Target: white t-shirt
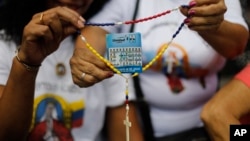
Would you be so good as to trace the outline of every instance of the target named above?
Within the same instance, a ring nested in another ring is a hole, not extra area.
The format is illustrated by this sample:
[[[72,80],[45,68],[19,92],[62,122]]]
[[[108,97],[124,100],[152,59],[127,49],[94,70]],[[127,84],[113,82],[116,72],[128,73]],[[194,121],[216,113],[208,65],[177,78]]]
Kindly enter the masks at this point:
[[[155,132],[155,136],[159,137],[176,133],[182,131],[203,125],[200,119],[200,111],[205,102],[214,94],[217,89],[218,83],[217,73],[224,65],[225,59],[220,55],[204,40],[194,31],[189,30],[185,25],[166,51],[154,65],[148,70],[139,75],[141,81],[140,82],[145,98],[150,105],[152,122]],[[169,14],[146,22],[135,24],[134,31],[142,34],[143,63],[146,64],[157,54],[162,47],[168,43],[183,21],[186,17],[182,15],[179,11],[173,11]],[[136,0],[111,0],[104,8],[103,10],[90,20],[90,22],[100,23],[111,22],[122,22],[131,20],[134,12],[135,4]],[[188,4],[189,1],[179,0],[141,0],[140,3],[137,15],[137,19],[148,17],[181,6],[179,5]],[[228,9],[224,17],[226,20],[240,24],[247,28],[247,26],[241,14],[240,2],[236,0],[225,0]],[[130,28],[129,24],[120,26],[112,26],[102,27],[110,33],[128,32]]]
[[[30,138],[32,140],[37,140],[48,139],[52,136],[55,138],[78,141],[98,141],[100,131],[103,125],[104,120],[105,108],[108,106],[112,107],[120,105],[125,101],[125,79],[120,76],[116,76],[88,88],[81,88],[74,84],[73,83],[69,64],[69,60],[73,53],[74,46],[73,41],[69,36],[61,44],[57,51],[46,58],[42,64],[37,76],[36,83],[34,107],[33,117]],[[13,42],[4,42],[0,39],[0,85],[5,85],[11,68],[13,58],[15,54],[16,46]],[[66,68],[66,74],[63,76],[56,75],[55,66],[62,61]],[[134,95],[129,95],[129,99],[134,99]],[[130,91],[134,91],[132,86],[129,86]],[[54,132],[51,131],[52,127]],[[133,84],[129,82],[129,84]]]

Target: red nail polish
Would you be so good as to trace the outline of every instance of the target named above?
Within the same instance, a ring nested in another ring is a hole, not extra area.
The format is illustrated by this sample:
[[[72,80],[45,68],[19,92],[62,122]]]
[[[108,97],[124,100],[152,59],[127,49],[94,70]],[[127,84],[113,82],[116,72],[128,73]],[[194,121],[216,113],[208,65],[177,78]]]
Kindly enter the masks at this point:
[[[189,16],[191,16],[195,14],[195,11],[193,10],[189,10],[188,13]]]
[[[196,2],[195,1],[191,1],[189,4],[190,7],[192,7],[196,5]]]
[[[109,78],[115,75],[114,74],[113,72],[109,72],[107,75],[107,78]]]
[[[186,24],[190,22],[190,20],[191,19],[187,18],[184,20],[184,24],[185,22]]]

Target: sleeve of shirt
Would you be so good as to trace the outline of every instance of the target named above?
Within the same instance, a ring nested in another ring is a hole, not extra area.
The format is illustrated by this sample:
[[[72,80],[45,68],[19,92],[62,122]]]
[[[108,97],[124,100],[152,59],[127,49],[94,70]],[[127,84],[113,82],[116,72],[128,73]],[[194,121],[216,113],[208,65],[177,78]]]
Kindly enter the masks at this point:
[[[135,94],[133,84],[133,80],[129,74],[123,74],[123,76],[116,74],[116,75],[109,79],[107,79],[101,82],[102,83],[103,83],[106,93],[107,105],[108,107],[112,107],[121,105],[125,102],[126,98],[126,92],[125,94],[126,88],[127,85],[128,87],[128,92],[129,100],[134,100],[135,98]],[[126,83],[126,78],[128,78],[128,86]]]
[[[236,74],[234,78],[241,81],[250,88],[250,63],[246,65],[245,68],[244,68],[237,74]]]
[[[227,10],[224,17],[227,21],[235,23],[240,24],[246,28],[247,30],[248,28],[247,24],[244,18],[243,17],[242,9],[240,3],[240,1],[238,0],[225,0],[226,6],[227,6]]]
[[[0,40],[0,85],[5,85],[8,79],[8,78],[10,71],[12,63],[13,57],[15,53],[15,47],[14,43],[9,42],[5,42],[2,40]]]

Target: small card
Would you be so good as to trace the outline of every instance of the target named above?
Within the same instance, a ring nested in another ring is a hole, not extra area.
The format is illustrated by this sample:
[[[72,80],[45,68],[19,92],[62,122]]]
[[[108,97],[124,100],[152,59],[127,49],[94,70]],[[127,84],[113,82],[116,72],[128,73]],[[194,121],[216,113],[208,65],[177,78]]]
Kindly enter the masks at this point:
[[[107,55],[107,59],[122,73],[141,73],[142,71],[142,55],[141,38],[141,34],[139,33],[122,33],[118,34],[107,34],[106,37]]]

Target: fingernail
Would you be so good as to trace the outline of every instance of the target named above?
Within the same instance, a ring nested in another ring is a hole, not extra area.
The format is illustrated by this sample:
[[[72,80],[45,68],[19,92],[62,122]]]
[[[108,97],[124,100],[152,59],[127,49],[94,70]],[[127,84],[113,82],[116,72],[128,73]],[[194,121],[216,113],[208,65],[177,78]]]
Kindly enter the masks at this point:
[[[190,5],[181,5],[182,8],[187,8],[188,10],[189,6]]]
[[[189,4],[190,7],[192,7],[196,5],[196,2],[195,1],[191,1]]]
[[[80,28],[84,27],[84,25],[82,21],[80,20],[77,21]]]
[[[188,11],[188,15],[191,16],[195,14],[195,10],[192,9]]]
[[[85,19],[81,16],[80,15],[80,20],[83,22],[85,22]]]
[[[109,78],[115,75],[114,74],[113,72],[109,72],[107,75],[107,78]]]
[[[185,24],[190,23],[190,18],[186,18],[184,21]]]

